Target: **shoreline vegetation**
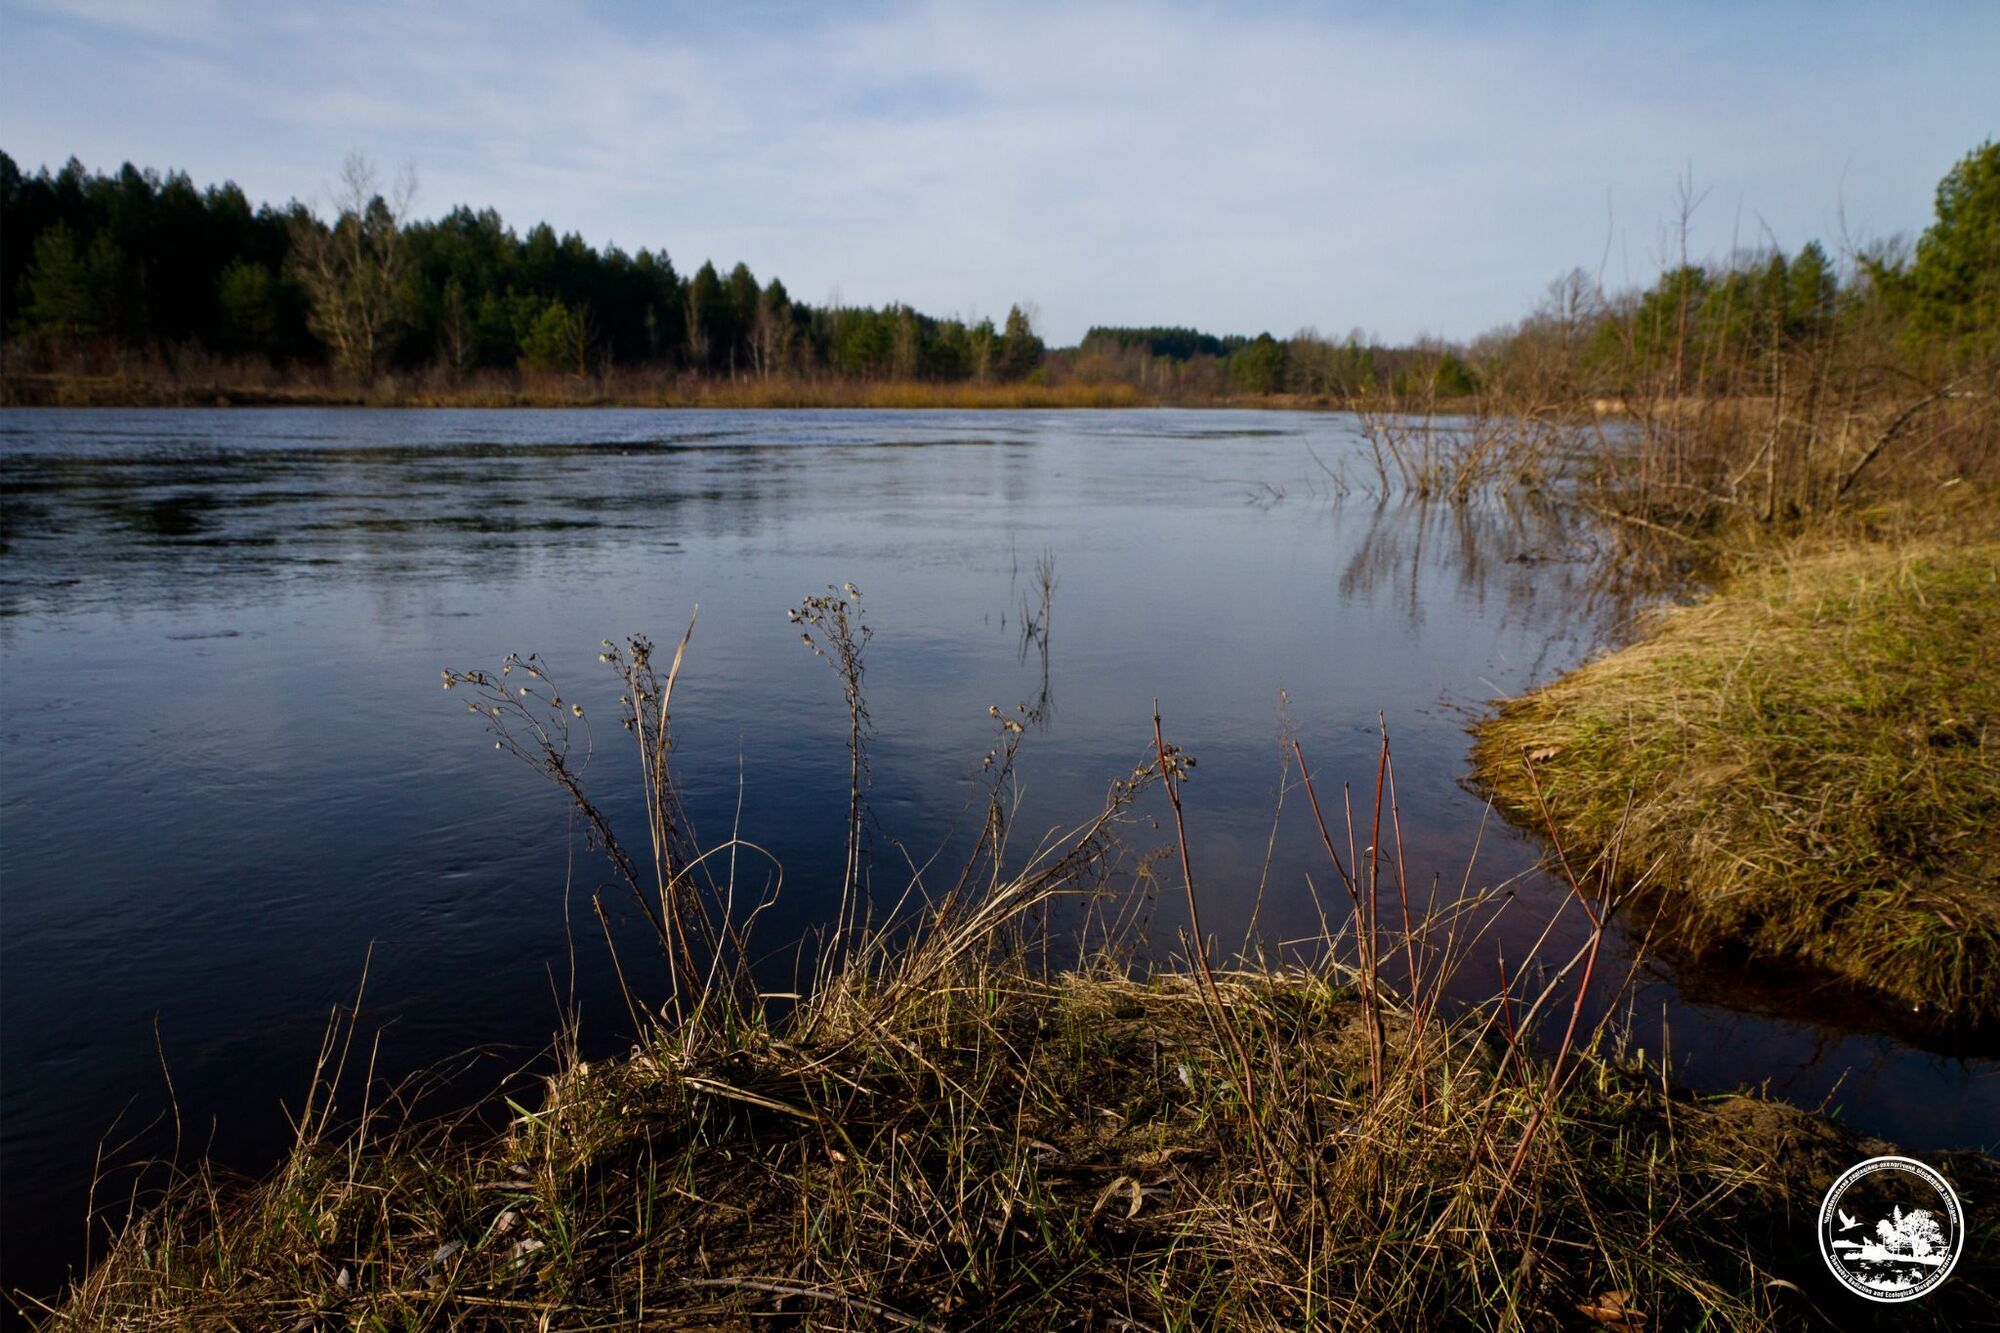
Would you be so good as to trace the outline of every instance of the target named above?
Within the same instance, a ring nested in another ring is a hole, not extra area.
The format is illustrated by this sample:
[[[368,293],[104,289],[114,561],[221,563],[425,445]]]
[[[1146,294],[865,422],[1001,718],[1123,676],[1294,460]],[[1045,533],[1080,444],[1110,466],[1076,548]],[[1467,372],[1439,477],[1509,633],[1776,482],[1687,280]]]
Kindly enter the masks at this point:
[[[1096,330],[1078,349],[1042,348],[1026,311],[991,334],[1014,358],[908,375],[980,327],[887,311],[787,308],[785,355],[859,366],[840,394],[1019,394],[1366,401],[1367,445],[1331,472],[1337,490],[1440,504],[1528,488],[1599,515],[1621,577],[1658,576],[1696,600],[1655,614],[1632,644],[1497,712],[1474,755],[1502,810],[1544,836],[1586,941],[1477,1003],[1444,998],[1491,902],[1478,894],[1411,919],[1386,733],[1371,806],[1304,787],[1328,857],[1327,926],[1312,963],[1214,956],[1179,821],[1188,760],[1159,731],[1095,818],[1010,865],[1002,796],[1024,728],[997,714],[987,829],[951,893],[877,920],[863,909],[858,775],[841,912],[809,950],[797,996],[758,992],[733,882],[712,877],[754,847],[694,848],[673,793],[668,706],[681,653],[661,675],[645,640],[607,648],[645,774],[649,859],[626,854],[566,760],[576,712],[532,658],[448,676],[511,752],[542,770],[580,813],[649,923],[675,980],[669,996],[633,996],[637,1044],[622,1059],[586,1064],[567,1030],[547,1079],[442,1121],[369,1089],[359,1113],[335,1114],[355,1012],[332,1031],[293,1154],[262,1182],[224,1184],[204,1164],[97,1230],[101,1260],[36,1317],[47,1327],[388,1326],[838,1326],[1762,1328],[1969,1322],[2000,1298],[2000,1169],[1984,1154],[1943,1155],[1972,1229],[1953,1280],[1916,1308],[1865,1307],[1834,1289],[1809,1240],[1820,1192],[1839,1170],[1875,1150],[1822,1115],[1750,1095],[1692,1096],[1619,1032],[1604,935],[1664,904],[1663,937],[1692,948],[1801,961],[1966,1028],[1993,1018],[1996,925],[1995,489],[2000,483],[2000,147],[1983,145],[1940,184],[1936,222],[1912,248],[1766,250],[1668,270],[1648,290],[1614,295],[1572,273],[1527,320],[1468,345],[1390,349],[1310,337],[1217,340],[1183,329]],[[409,292],[452,308],[450,281],[408,284],[422,246],[487,237],[497,270],[566,242],[516,239],[485,214],[405,227],[399,207],[364,190],[330,223],[296,210],[257,222],[277,257],[196,297],[203,311],[292,318],[301,360],[370,388],[480,372],[440,363],[439,324],[416,333]],[[204,332],[122,334],[107,299],[125,251],[82,225],[23,256],[10,220],[6,384],[89,384],[128,357],[177,355],[190,384],[217,385]],[[744,271],[725,349],[714,268],[684,283],[652,265],[668,375],[692,374],[715,406],[775,305]],[[583,330],[618,372],[611,312],[521,285],[474,291],[459,277],[458,308],[520,313],[493,374],[566,376]],[[859,595],[833,588],[793,614],[845,687],[854,775],[866,773]],[[1142,961],[1129,949],[1135,886],[1184,896],[1192,927],[1177,962]],[[202,201],[184,181],[90,177],[78,170],[33,186],[88,220],[92,191]],[[316,277],[283,254],[319,255],[320,233],[387,259]],[[381,317],[346,326],[311,307],[314,281]],[[1142,805],[1172,840],[1163,855],[1122,841]],[[1081,944],[1048,936],[1056,901],[1086,904]],[[772,359],[755,382],[811,378]],[[33,192],[9,161],[9,208]]]
[[[289,1327],[930,1327],[1785,1328],[1815,1317],[1849,1327],[1907,1327],[1912,1311],[1854,1309],[1807,1245],[1821,1192],[1854,1160],[1893,1147],[1755,1094],[1690,1095],[1624,1033],[1601,945],[1622,902],[1606,866],[1564,875],[1586,935],[1568,957],[1525,958],[1492,999],[1467,1005],[1446,995],[1505,893],[1473,893],[1412,923],[1388,733],[1372,787],[1333,805],[1296,740],[1291,753],[1341,901],[1308,963],[1212,962],[1181,813],[1193,759],[1168,740],[1159,717],[1139,765],[1109,785],[1102,810],[1007,870],[1007,791],[1026,728],[1006,714],[996,719],[987,822],[954,888],[880,912],[853,856],[833,923],[800,957],[812,984],[778,996],[757,989],[747,928],[759,913],[736,869],[761,854],[738,834],[701,852],[681,817],[671,767],[671,698],[693,625],[665,667],[643,637],[604,653],[624,691],[616,717],[640,750],[649,853],[628,852],[577,776],[590,713],[533,656],[444,676],[505,751],[535,767],[569,800],[641,910],[676,983],[663,1007],[629,995],[641,1039],[618,1059],[584,1061],[574,1025],[560,1032],[545,1066],[453,1117],[416,1114],[422,1089],[364,1090],[358,1117],[335,1108],[359,1055],[362,998],[333,1016],[287,1159],[261,1182],[223,1181],[201,1164],[113,1229],[104,1258],[39,1318],[45,1329]],[[1980,1203],[2000,1192],[2000,1162],[1965,1152],[1940,1155],[1975,1220],[1953,1282],[1916,1313],[1920,1325],[1954,1326],[2000,1295],[2000,1225]],[[855,771],[865,769],[865,627],[858,590],[808,598],[792,615],[847,689]],[[1153,886],[1187,901],[1182,959],[1148,966],[1135,951]],[[1164,860],[1128,843],[1127,832],[1166,826],[1174,839]],[[1052,908],[1082,906],[1080,941],[1050,933]]]
[[[277,1172],[254,1185],[192,1176],[129,1228],[44,1328],[437,1327],[857,1328],[1760,1328],[1967,1327],[2000,1293],[1991,1207],[2000,1173],[1981,1153],[1939,1155],[1976,1228],[1950,1284],[1916,1310],[1863,1309],[1831,1285],[1809,1242],[1821,1194],[1851,1163],[1894,1147],[1754,1093],[1699,1098],[1670,1089],[1656,1064],[1608,1045],[1572,1057],[1561,1074],[1464,1024],[1430,1023],[1418,1045],[1406,1015],[1391,1011],[1386,1086],[1371,1095],[1360,1004],[1338,977],[1218,972],[1219,1011],[1198,978],[1085,970],[1054,978],[979,958],[984,949],[911,990],[891,978],[842,986],[805,1017],[687,1047],[685,1032],[661,1031],[616,1061],[568,1060],[544,1080],[454,1118],[399,1120],[393,1100],[372,1122],[311,1129]],[[1254,1075],[1244,1107],[1237,1052],[1217,1037],[1218,1011],[1239,1029]]]
[[[448,383],[425,377],[385,377],[365,387],[321,377],[280,378],[255,369],[186,380],[161,371],[92,373],[26,372],[0,379],[0,408],[204,408],[345,407],[419,409],[1005,410],[1154,408],[1334,412],[1380,417],[1483,416],[1496,410],[1479,395],[1402,397],[1391,393],[1248,392],[1166,396],[1125,382],[955,382],[788,377],[720,379],[670,374],[626,374],[597,379],[506,372]],[[1639,405],[1614,396],[1566,404],[1548,410],[1574,420],[1621,417],[1641,413],[1697,415],[1709,410],[1760,410],[1769,402],[1739,396],[1720,403],[1690,398]]]
[[[945,383],[921,380],[775,379],[718,380],[674,375],[613,377],[603,380],[532,375],[498,375],[450,384],[380,380],[368,386],[253,376],[188,383],[113,375],[26,374],[9,378],[0,390],[0,406],[99,408],[320,407],[517,409],[522,408],[758,409],[981,410],[1132,408],[1166,405],[1122,384]]]
[[[2000,685],[2000,525],[1976,505],[1939,506],[1916,522],[1877,514],[1878,530],[1837,538],[1823,533],[1738,554],[1699,601],[1653,612],[1631,643],[1501,708],[1477,728],[1472,763],[1483,785],[1511,816],[1533,823],[1545,809],[1573,854],[1617,856],[1660,906],[1664,940],[1691,953],[1728,956],[1736,966],[1797,962],[1869,996],[1915,1026],[1950,1033],[1991,1032],[2000,1016]]]

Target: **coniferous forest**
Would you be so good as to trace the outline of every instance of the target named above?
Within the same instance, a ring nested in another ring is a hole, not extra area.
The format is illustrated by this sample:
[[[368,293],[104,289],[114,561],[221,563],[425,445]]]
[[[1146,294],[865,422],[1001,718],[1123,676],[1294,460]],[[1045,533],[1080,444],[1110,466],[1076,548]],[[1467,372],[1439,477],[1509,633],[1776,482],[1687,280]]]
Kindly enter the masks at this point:
[[[1023,378],[1039,366],[1044,349],[1018,306],[1000,324],[934,318],[901,305],[835,309],[794,301],[777,277],[761,283],[742,262],[724,271],[709,261],[684,274],[665,250],[601,248],[540,223],[519,234],[491,209],[453,208],[435,221],[409,220],[407,188],[379,192],[365,164],[349,163],[336,216],[325,221],[300,204],[254,205],[234,183],[199,188],[186,174],[124,167],[114,174],[94,174],[73,159],[59,171],[28,174],[0,154],[0,226],[6,238],[0,281],[1,317],[12,338],[261,359],[282,365],[323,365],[364,382],[382,373],[434,368],[457,374],[518,368],[591,377],[615,368],[667,366],[709,374],[760,376],[800,371],[934,380]]]
[[[1464,344],[1426,338],[1392,348],[1365,334],[1220,335],[1185,327],[1092,327],[1076,347],[1048,349],[1034,327],[1031,303],[1015,304],[1000,323],[922,312],[907,305],[817,305],[794,299],[780,278],[705,260],[687,273],[663,247],[628,252],[538,223],[521,232],[493,210],[460,205],[431,220],[412,216],[413,181],[383,182],[362,158],[346,163],[330,209],[252,202],[234,182],[199,187],[186,173],[125,166],[101,175],[76,160],[30,173],[0,152],[0,317],[9,401],[36,401],[36,381],[110,379],[182,385],[234,384],[441,394],[497,383],[599,387],[614,398],[644,376],[700,385],[813,381],[947,385],[1118,386],[1138,402],[1277,396],[1333,402],[1497,396],[1512,402],[1766,393],[1787,359],[1803,352],[1931,381],[1987,359],[2000,296],[2000,145],[1972,150],[1938,186],[1935,223],[1913,244],[1891,237],[1832,254],[1821,242],[1745,249],[1717,261],[1668,264],[1650,286],[1613,292],[1583,269],[1559,279],[1528,318]]]

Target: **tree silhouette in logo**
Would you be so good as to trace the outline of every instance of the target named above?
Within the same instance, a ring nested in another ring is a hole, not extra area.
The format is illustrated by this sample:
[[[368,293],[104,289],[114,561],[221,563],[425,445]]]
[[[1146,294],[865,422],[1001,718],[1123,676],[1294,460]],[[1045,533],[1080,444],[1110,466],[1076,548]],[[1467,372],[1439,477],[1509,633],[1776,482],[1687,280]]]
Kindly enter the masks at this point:
[[[1891,1217],[1878,1220],[1876,1228],[1878,1239],[1883,1248],[1893,1254],[1926,1259],[1944,1250],[1946,1239],[1941,1225],[1932,1213],[1924,1209],[1913,1209],[1906,1213],[1896,1205]]]

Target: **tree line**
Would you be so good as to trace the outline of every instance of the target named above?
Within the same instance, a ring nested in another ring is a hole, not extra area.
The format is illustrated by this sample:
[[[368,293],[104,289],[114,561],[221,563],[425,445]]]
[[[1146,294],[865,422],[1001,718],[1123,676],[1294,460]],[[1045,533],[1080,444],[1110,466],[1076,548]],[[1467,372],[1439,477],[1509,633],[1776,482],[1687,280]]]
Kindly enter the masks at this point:
[[[800,303],[776,277],[760,283],[745,263],[723,271],[710,261],[684,276],[664,249],[600,248],[541,223],[520,235],[490,209],[455,208],[435,220],[412,220],[408,180],[381,189],[366,161],[349,159],[327,218],[300,204],[254,206],[234,183],[198,189],[184,172],[143,171],[129,164],[113,174],[94,174],[77,161],[29,175],[0,152],[0,326],[10,340],[63,351],[86,347],[263,358],[279,366],[324,365],[364,383],[388,371],[440,370],[452,375],[520,369],[593,376],[616,368],[664,367],[713,375],[818,374],[928,380],[1020,380],[1039,372],[1046,348],[1018,304],[1001,323],[934,317],[900,304],[874,308]]]
[[[1900,377],[1940,383],[2000,357],[2000,147],[1990,141],[1967,154],[1938,185],[1934,221],[1913,246],[1893,241],[1846,249],[1838,260],[1818,241],[1788,252],[1769,244],[1711,262],[1675,261],[1651,285],[1615,293],[1581,269],[1558,280],[1529,317],[1464,344],[1428,338],[1393,347],[1361,334],[1219,335],[1183,326],[1092,326],[1076,348],[1048,349],[1018,304],[1001,324],[931,316],[899,303],[875,308],[796,302],[778,278],[760,283],[746,264],[681,273],[665,250],[598,248],[542,223],[519,235],[491,209],[455,208],[435,220],[412,220],[408,180],[381,189],[365,161],[350,159],[326,218],[300,204],[253,206],[234,183],[198,189],[183,172],[92,174],[76,161],[28,176],[0,152],[0,327],[12,346],[51,355],[86,347],[258,359],[279,367],[325,367],[363,383],[387,371],[466,375],[522,370],[583,378],[636,368],[729,377],[831,376],[886,380],[1123,384],[1165,401],[1279,395],[1328,400],[1500,397],[1520,403],[1807,392],[1800,376]]]
[[[1386,347],[1358,332],[1333,340],[1307,328],[1291,338],[1220,336],[1187,327],[1092,327],[1077,348],[1058,354],[1061,374],[1091,381],[1121,381],[1168,396],[1289,395],[1314,399],[1429,400],[1488,396],[1516,406],[1614,400],[1814,393],[1835,377],[1850,389],[1870,381],[1945,385],[1993,368],[2000,359],[2000,147],[1989,141],[1959,160],[1937,187],[1933,222],[1912,247],[1894,239],[1851,248],[1839,261],[1817,240],[1789,252],[1773,244],[1745,249],[1717,261],[1670,263],[1650,285],[1615,292],[1581,269],[1559,278],[1529,317],[1462,345],[1428,338],[1403,347]],[[1696,199],[1684,194],[1683,233]]]
[[[1350,399],[1434,393],[1451,396],[1475,391],[1478,379],[1458,348],[1439,339],[1421,338],[1405,346],[1387,346],[1358,330],[1337,341],[1308,328],[1282,340],[1267,331],[1254,336],[1213,334],[1182,327],[1149,328],[1093,326],[1078,346],[1055,354],[1063,375],[1090,382],[1125,381],[1142,389],[1191,397],[1288,395],[1316,399]]]
[[[1646,288],[1614,293],[1581,269],[1557,280],[1528,318],[1476,340],[1466,353],[1486,386],[1507,396],[1552,401],[1570,398],[1781,396],[1800,400],[1833,382],[1946,385],[1991,374],[2000,363],[2000,145],[1988,141],[1956,162],[1937,187],[1933,221],[1912,246],[1899,238],[1848,247],[1838,260],[1817,240],[1789,252],[1773,244],[1744,250],[1715,263],[1673,262]]]

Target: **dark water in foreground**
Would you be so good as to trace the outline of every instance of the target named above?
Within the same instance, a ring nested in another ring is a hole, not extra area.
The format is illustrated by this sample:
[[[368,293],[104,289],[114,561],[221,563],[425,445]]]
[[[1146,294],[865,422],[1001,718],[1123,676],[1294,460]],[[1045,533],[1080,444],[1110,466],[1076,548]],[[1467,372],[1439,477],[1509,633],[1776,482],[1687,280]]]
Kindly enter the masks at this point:
[[[1468,722],[1485,702],[1573,665],[1610,631],[1617,609],[1594,592],[1591,536],[1525,506],[1412,507],[1337,496],[1326,468],[1362,475],[1350,418],[1266,413],[10,412],[0,416],[0,1148],[2,1283],[46,1290],[81,1256],[93,1155],[167,1111],[170,1070],[186,1144],[253,1171],[279,1150],[332,1004],[350,1001],[373,944],[364,1018],[381,1027],[381,1071],[399,1074],[483,1043],[526,1054],[547,1040],[570,980],[565,938],[566,826],[562,801],[521,765],[497,755],[438,672],[539,650],[575,698],[609,716],[618,690],[595,659],[599,639],[641,629],[670,644],[698,601],[702,615],[676,701],[680,768],[697,830],[716,838],[734,821],[785,861],[786,895],[761,928],[773,948],[826,915],[840,867],[847,770],[838,684],[783,615],[804,595],[848,579],[865,591],[879,877],[966,827],[991,718],[1042,690],[1041,653],[1021,650],[1020,615],[1041,555],[1056,561],[1047,722],[1023,749],[1021,839],[1085,815],[1146,753],[1153,699],[1200,767],[1187,793],[1206,926],[1226,942],[1241,938],[1271,831],[1282,689],[1323,787],[1372,781],[1378,709],[1392,728],[1412,878],[1457,886],[1481,838],[1482,803],[1464,790]],[[1989,1144],[2000,1136],[1997,1066],[1931,1056],[1897,1041],[1692,998],[1650,964],[1632,1001],[1639,1044],[1658,1052],[1664,1018],[1682,1078],[1704,1088],[1755,1082],[1915,1146]],[[1473,884],[1524,877],[1465,985],[1486,988],[1497,949],[1517,960],[1563,895],[1533,869],[1533,844],[1494,821],[1484,827]],[[1305,874],[1330,889],[1296,793],[1279,830],[1260,927],[1273,944],[1320,930]],[[582,895],[606,877],[576,846],[577,977],[587,1040],[614,1050],[626,1021]],[[635,830],[631,756],[602,723],[595,790]],[[1162,903],[1155,938],[1170,941],[1179,916]],[[139,1146],[171,1148],[170,1123]]]

